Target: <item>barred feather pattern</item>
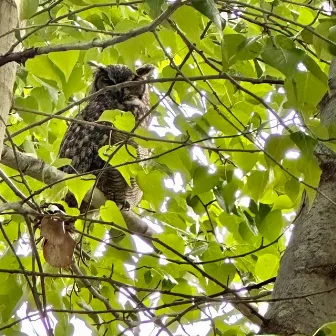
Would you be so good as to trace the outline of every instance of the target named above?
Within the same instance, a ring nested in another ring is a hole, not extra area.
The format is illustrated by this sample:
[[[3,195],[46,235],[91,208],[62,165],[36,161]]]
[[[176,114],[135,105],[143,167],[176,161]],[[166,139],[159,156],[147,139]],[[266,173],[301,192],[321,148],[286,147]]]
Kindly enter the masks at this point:
[[[59,157],[72,159],[71,165],[65,166],[60,169],[69,174],[92,172],[98,177],[97,186],[104,194],[106,198],[115,202],[121,207],[132,207],[137,205],[140,201],[142,196],[142,192],[136,183],[135,179],[131,177],[131,185],[128,185],[124,178],[118,170],[105,162],[98,154],[99,148],[106,145],[115,145],[124,142],[128,135],[123,133],[91,125],[86,125],[82,123],[78,123],[74,121],[69,125],[60,147]],[[77,118],[85,121],[96,122],[105,110],[118,109],[124,111],[131,111],[134,115],[137,122],[149,112],[149,94],[147,85],[141,85],[125,88],[117,92],[106,91],[90,100],[87,105],[80,113]],[[113,65],[107,67],[108,77],[111,81],[101,78],[107,74],[100,69],[96,73],[91,93],[103,88],[103,82],[107,85],[111,85],[121,83],[126,81],[141,80],[145,79],[147,74],[140,76],[134,73],[124,65]],[[134,141],[130,140],[126,143],[135,147],[139,159],[147,158],[149,154],[147,150],[139,147]],[[148,127],[150,120],[150,116],[148,116],[141,122],[141,126]],[[110,125],[112,124],[105,122],[100,123]],[[95,172],[97,170],[102,170],[102,172]]]

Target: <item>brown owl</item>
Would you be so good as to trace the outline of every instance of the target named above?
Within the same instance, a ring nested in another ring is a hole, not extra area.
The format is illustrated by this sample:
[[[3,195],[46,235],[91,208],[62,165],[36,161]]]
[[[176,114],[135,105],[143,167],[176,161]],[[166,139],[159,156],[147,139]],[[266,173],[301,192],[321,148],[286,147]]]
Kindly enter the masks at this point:
[[[142,194],[133,177],[129,186],[119,171],[110,165],[106,165],[105,161],[99,157],[98,151],[102,146],[118,144],[125,140],[125,134],[95,126],[81,124],[74,121],[69,125],[60,147],[59,157],[72,159],[71,165],[65,166],[59,169],[67,173],[83,173],[98,170],[104,168],[104,172],[99,176],[99,173],[95,174],[99,178],[97,182],[97,186],[104,194],[106,198],[115,202],[121,207],[132,207],[136,205],[141,201]],[[105,110],[118,109],[124,111],[129,111],[133,113],[137,122],[145,113],[149,112],[149,93],[147,85],[143,84],[124,88],[117,91],[106,90],[102,93],[89,100],[88,105],[78,114],[78,119],[92,122],[96,122]],[[93,93],[105,87],[129,81],[138,81],[145,80],[153,72],[154,67],[150,65],[145,65],[137,69],[135,73],[124,65],[111,65],[107,66],[99,66],[95,74],[91,91]],[[143,158],[145,154],[143,150],[131,142],[137,149],[138,157]],[[150,121],[150,117],[146,117],[143,121],[141,125],[147,127]],[[72,201],[70,206],[76,205]]]

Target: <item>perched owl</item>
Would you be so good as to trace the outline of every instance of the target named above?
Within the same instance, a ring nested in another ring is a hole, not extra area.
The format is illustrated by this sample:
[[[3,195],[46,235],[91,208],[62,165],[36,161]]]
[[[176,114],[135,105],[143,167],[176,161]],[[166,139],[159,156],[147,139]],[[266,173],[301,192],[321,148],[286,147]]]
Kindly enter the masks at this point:
[[[106,162],[99,157],[98,152],[99,148],[106,145],[113,145],[121,143],[127,135],[111,130],[89,125],[79,124],[74,121],[69,125],[60,147],[59,157],[72,159],[71,165],[65,166],[59,169],[67,173],[84,173],[104,168]],[[135,86],[123,88],[115,92],[107,90],[90,100],[87,105],[78,115],[78,119],[93,122],[97,121],[105,110],[118,109],[124,111],[129,111],[134,114],[136,121],[149,111],[149,97],[148,86],[143,84]],[[141,191],[132,177],[131,182],[131,186],[129,186],[122,176],[119,171],[110,165],[108,165],[97,181],[97,188],[102,191],[106,198],[115,202],[121,207],[132,207],[136,205],[140,202],[142,195]],[[105,87],[129,81],[140,81],[146,79],[152,72],[154,67],[150,65],[146,65],[138,68],[134,74],[128,67],[122,65],[111,65],[107,66],[99,66],[94,77],[91,94]],[[143,150],[131,142],[137,149],[138,157],[143,158],[145,154]],[[150,121],[150,117],[146,117],[141,125],[147,127]]]

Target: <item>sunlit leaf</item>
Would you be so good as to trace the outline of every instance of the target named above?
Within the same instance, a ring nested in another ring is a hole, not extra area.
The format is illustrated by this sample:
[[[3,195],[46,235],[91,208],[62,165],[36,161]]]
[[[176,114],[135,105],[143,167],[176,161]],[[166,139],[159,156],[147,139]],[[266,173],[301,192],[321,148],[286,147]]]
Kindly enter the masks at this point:
[[[95,177],[91,176],[93,177],[85,176],[87,177],[79,178],[74,178],[70,179],[65,182],[71,193],[73,193],[77,201],[78,205],[80,205],[84,197],[89,190],[94,186],[95,178]]]
[[[126,227],[126,224],[124,219],[118,207],[115,202],[109,200],[107,201],[106,201],[105,205],[100,207],[100,215],[103,220],[108,222],[112,222],[118,225]]]
[[[263,281],[271,278],[275,276],[276,276],[279,266],[279,258],[276,256],[272,254],[265,254],[261,256],[260,256],[257,261],[255,267],[255,273],[258,278]]]

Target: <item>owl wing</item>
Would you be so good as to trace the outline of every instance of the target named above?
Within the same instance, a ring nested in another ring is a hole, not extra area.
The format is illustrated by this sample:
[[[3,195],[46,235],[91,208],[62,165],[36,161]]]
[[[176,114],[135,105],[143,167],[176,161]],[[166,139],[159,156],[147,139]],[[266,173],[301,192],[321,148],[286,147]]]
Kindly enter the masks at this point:
[[[69,127],[65,135],[61,144],[59,155],[62,158],[67,158],[72,159],[71,166],[62,167],[61,170],[67,173],[83,173],[102,168],[105,162],[99,157],[98,152],[99,148],[106,144],[108,141],[109,136],[108,131],[98,127],[85,125],[79,123],[73,122]]]

